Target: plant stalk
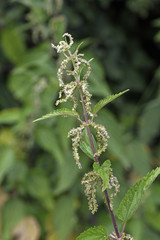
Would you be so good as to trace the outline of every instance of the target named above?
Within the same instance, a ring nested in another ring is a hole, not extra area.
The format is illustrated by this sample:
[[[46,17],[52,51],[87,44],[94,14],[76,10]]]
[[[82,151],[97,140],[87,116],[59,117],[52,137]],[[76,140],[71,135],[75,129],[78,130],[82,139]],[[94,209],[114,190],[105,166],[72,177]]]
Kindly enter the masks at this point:
[[[120,238],[119,230],[118,229],[114,214],[111,208],[109,196],[107,190],[105,190],[104,193],[106,201],[108,208],[112,221],[115,231],[115,232],[117,236],[117,238]],[[87,112],[85,106],[83,97],[82,92],[82,91],[79,87],[80,96],[83,109],[85,121],[87,125],[89,124]],[[92,137],[91,133],[90,128],[89,126],[86,126],[91,146],[93,154],[97,153],[96,152]],[[95,156],[94,158],[96,163],[100,164],[98,159],[99,158]],[[101,178],[101,183],[103,183],[103,182]]]

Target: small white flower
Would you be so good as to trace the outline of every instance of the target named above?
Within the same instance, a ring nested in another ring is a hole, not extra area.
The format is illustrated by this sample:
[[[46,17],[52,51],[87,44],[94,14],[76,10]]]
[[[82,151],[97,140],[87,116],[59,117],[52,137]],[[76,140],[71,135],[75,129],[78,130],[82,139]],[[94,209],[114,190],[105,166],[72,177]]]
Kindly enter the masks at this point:
[[[91,171],[91,172],[85,174],[81,182],[85,187],[85,193],[87,197],[88,201],[89,208],[91,211],[93,215],[98,209],[98,206],[96,198],[96,189],[98,181],[99,176],[95,171]]]
[[[73,155],[76,161],[76,165],[77,164],[79,169],[82,168],[81,164],[79,160],[79,156],[78,149],[80,142],[82,138],[82,133],[85,126],[83,124],[81,125],[79,126],[81,127],[74,128],[69,131],[68,136],[68,137],[72,137],[72,143]]]
[[[66,33],[62,36],[64,37],[68,37],[69,39],[69,43],[66,41],[61,41],[60,40],[59,45],[55,46],[55,45],[51,43],[51,47],[55,48],[57,51],[57,53],[63,52],[63,53],[69,50],[73,43],[73,39],[71,35],[67,33]]]

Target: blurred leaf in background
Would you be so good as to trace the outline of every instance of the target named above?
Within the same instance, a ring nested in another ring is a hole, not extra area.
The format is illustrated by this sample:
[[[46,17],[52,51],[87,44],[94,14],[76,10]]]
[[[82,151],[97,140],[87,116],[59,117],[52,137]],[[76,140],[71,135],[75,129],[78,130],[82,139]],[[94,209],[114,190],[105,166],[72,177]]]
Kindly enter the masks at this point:
[[[51,42],[55,44],[61,40],[64,32],[69,32],[74,36],[76,46],[83,41],[80,51],[85,54],[87,59],[94,58],[91,63],[92,71],[89,80],[89,89],[93,95],[93,107],[101,99],[129,88],[130,91],[105,107],[98,115],[97,122],[104,124],[110,136],[108,150],[99,161],[110,159],[113,165],[114,171],[121,184],[121,191],[116,203],[120,202],[129,187],[153,168],[160,165],[160,113],[159,109],[160,87],[160,69],[159,65],[160,19],[159,13],[160,5],[160,0],[126,0],[122,1],[108,0],[86,1],[60,0],[5,0],[0,3],[0,156],[0,238],[23,240],[24,237],[35,240],[75,240],[80,232],[95,225],[99,224],[110,229],[109,218],[104,211],[104,204],[101,195],[98,196],[100,206],[99,211],[94,217],[90,215],[80,182],[84,173],[90,171],[90,163],[81,150],[83,170],[79,172],[74,163],[71,150],[71,143],[67,136],[67,132],[77,124],[75,119],[64,118],[48,119],[42,122],[32,123],[33,120],[55,109],[55,102],[58,96],[57,66],[61,60],[51,48]],[[146,239],[158,240],[160,231],[158,223],[160,214],[159,205],[159,178],[147,193],[149,196],[147,201],[142,203],[142,207],[134,216],[129,223],[127,229],[137,240]]]

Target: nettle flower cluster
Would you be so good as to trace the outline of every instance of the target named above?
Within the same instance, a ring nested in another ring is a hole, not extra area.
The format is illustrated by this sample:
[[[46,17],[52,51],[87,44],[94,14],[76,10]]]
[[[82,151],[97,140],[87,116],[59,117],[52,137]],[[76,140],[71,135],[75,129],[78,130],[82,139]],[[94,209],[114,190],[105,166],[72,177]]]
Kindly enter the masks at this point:
[[[56,47],[53,43],[52,47],[56,49],[58,53],[64,53],[64,58],[58,70],[58,78],[61,89],[59,93],[59,98],[56,103],[56,105],[69,101],[73,102],[72,110],[67,108],[63,108],[57,109],[33,121],[34,122],[57,116],[62,116],[67,117],[71,116],[77,118],[81,124],[76,128],[74,128],[69,131],[68,136],[72,138],[73,155],[78,166],[78,168],[82,168],[79,153],[79,148],[89,157],[94,160],[93,166],[93,170],[85,174],[81,182],[85,187],[85,193],[87,197],[89,205],[89,208],[93,214],[97,211],[98,207],[96,199],[97,184],[100,183],[101,189],[104,194],[105,200],[112,222],[114,228],[114,232],[110,234],[107,234],[106,229],[102,226],[96,226],[81,233],[77,238],[77,240],[82,240],[90,238],[94,238],[95,240],[104,239],[122,240],[126,239],[130,240],[134,240],[132,236],[124,232],[126,224],[135,212],[140,204],[145,191],[150,186],[160,173],[160,166],[150,172],[131,187],[125,195],[119,205],[117,212],[117,216],[123,223],[122,231],[120,232],[117,225],[113,210],[113,198],[117,195],[120,186],[117,179],[113,174],[110,160],[105,160],[101,165],[98,158],[107,148],[109,136],[104,126],[93,121],[99,111],[107,104],[128,91],[129,89],[102,99],[91,109],[91,95],[88,90],[88,78],[91,72],[90,62],[92,59],[88,61],[83,58],[83,54],[78,54],[79,45],[73,53],[70,50],[73,44],[73,39],[71,35],[66,33],[62,36],[66,39],[60,42]],[[83,110],[84,120],[80,114],[77,110],[80,103]]]
[[[101,177],[100,176],[96,171],[92,171],[90,172],[85,174],[81,182],[85,187],[85,193],[87,197],[89,204],[89,208],[93,215],[98,209],[98,205],[96,199],[96,190],[98,182],[100,182]],[[113,199],[117,194],[119,192],[119,188],[120,186],[118,180],[114,175],[113,177],[112,168],[109,168],[109,176],[108,189],[110,189],[114,188],[114,191],[111,193],[110,198],[110,202],[111,208],[113,211]]]
[[[89,126],[94,128],[96,133],[97,143],[98,147],[97,152],[93,155],[96,157],[100,156],[103,151],[104,153],[108,145],[108,139],[109,137],[107,132],[104,126],[103,125],[94,123],[93,120],[89,120],[87,124],[85,123],[87,122],[82,122],[82,123],[79,127],[75,128],[74,128],[68,133],[68,137],[72,137],[72,143],[73,151],[73,155],[79,168],[82,168],[81,164],[79,160],[80,159],[78,151],[78,149],[82,139],[83,131],[86,127],[90,127]]]
[[[59,93],[59,100],[57,100],[56,105],[60,103],[67,102],[67,100],[69,100],[73,101],[73,106],[72,110],[76,110],[76,109],[78,105],[77,98],[75,94],[77,87],[82,89],[83,93],[85,99],[84,100],[86,109],[89,115],[92,116],[90,105],[91,105],[90,98],[91,100],[91,95],[88,90],[88,86],[87,79],[89,76],[91,72],[91,68],[89,62],[82,58],[84,54],[78,54],[79,45],[75,52],[72,54],[70,50],[69,50],[73,44],[73,39],[71,35],[67,33],[66,33],[62,36],[64,37],[68,37],[69,39],[69,44],[66,39],[65,41],[60,41],[59,45],[55,46],[56,45],[52,44],[52,47],[56,49],[58,53],[60,52],[64,53],[65,58],[61,63],[60,67],[57,74],[59,82],[59,86],[61,87],[61,91]],[[68,83],[64,83],[63,79],[63,75],[65,71],[68,75],[72,75],[75,80]],[[85,74],[81,80],[80,78],[80,74],[83,67],[87,67],[87,70]],[[68,70],[67,67],[70,63],[73,70]],[[62,96],[64,93],[64,99]]]
[[[92,144],[93,157],[95,161],[98,166],[98,170],[93,169],[93,171],[85,174],[83,178],[81,183],[85,186],[85,193],[88,200],[89,208],[93,214],[97,211],[98,205],[96,199],[96,192],[97,184],[99,181],[103,192],[107,189],[114,189],[110,195],[110,203],[109,208],[113,211],[113,199],[118,192],[120,186],[116,177],[113,177],[112,169],[108,164],[108,168],[101,168],[99,164],[98,157],[107,149],[109,136],[104,126],[93,121],[96,114],[96,110],[91,109],[91,96],[92,96],[88,90],[88,84],[87,80],[91,72],[90,62],[92,59],[88,61],[83,58],[83,54],[79,54],[78,49],[79,51],[80,44],[77,48],[73,54],[70,50],[73,44],[73,39],[71,35],[66,33],[62,36],[66,39],[64,41],[60,41],[56,47],[53,43],[52,47],[57,50],[58,53],[63,53],[65,59],[62,61],[57,74],[59,82],[59,85],[61,89],[59,93],[59,98],[56,102],[56,105],[66,102],[69,100],[73,103],[72,111],[76,111],[78,104],[82,104],[84,115],[84,120],[78,116],[77,118],[80,122],[80,126],[74,128],[69,131],[68,136],[72,138],[72,143],[73,155],[77,164],[79,169],[83,167],[82,166],[80,160],[79,152],[79,148],[83,139],[83,132],[87,129],[89,137],[89,130],[93,128],[94,132],[96,141],[96,147],[94,147],[93,142],[91,143],[92,139],[90,139],[91,146]],[[122,234],[119,239],[128,239],[132,240],[133,238],[126,234]],[[114,233],[109,235],[110,239],[117,239],[117,235]],[[108,180],[102,178],[105,169],[108,174],[107,176]],[[90,133],[90,138],[93,136]]]
[[[59,82],[61,89],[59,93],[59,98],[56,103],[56,105],[71,100],[73,104],[72,110],[77,110],[78,102],[76,92],[77,89],[80,90],[83,95],[84,103],[86,111],[91,118],[87,122],[80,119],[81,123],[79,127],[71,129],[68,134],[68,137],[72,137],[72,141],[73,155],[77,164],[79,168],[83,168],[80,162],[80,158],[78,150],[82,140],[83,132],[86,127],[90,127],[94,128],[96,135],[97,146],[97,150],[94,154],[95,157],[99,157],[106,149],[108,144],[108,140],[109,136],[104,126],[100,124],[96,124],[93,120],[93,115],[91,111],[91,95],[88,90],[88,84],[87,80],[91,72],[90,62],[92,59],[88,61],[82,58],[83,54],[78,54],[79,45],[73,54],[70,50],[73,43],[73,39],[71,35],[66,33],[62,36],[65,37],[65,41],[60,41],[60,43],[56,46],[52,44],[52,47],[56,49],[58,53],[62,52],[64,54],[65,58],[61,63],[57,74]],[[87,196],[89,203],[89,209],[94,213],[97,209],[98,205],[96,199],[96,194],[95,196],[97,181],[95,172],[91,172],[86,174],[82,182],[86,188],[85,192]],[[108,186],[110,188],[115,187],[115,191],[111,196],[111,201],[118,191],[119,187],[117,178],[114,177],[110,168],[110,182]],[[64,82],[63,77],[64,73],[65,74],[72,76],[70,82],[66,83]],[[81,79],[80,75],[83,68],[88,69]],[[66,36],[69,40],[67,42]]]
[[[130,240],[134,240],[134,239],[130,234],[122,233],[120,237],[120,238],[117,239],[117,236],[115,232],[109,235],[109,239],[118,240],[124,240],[125,239]]]

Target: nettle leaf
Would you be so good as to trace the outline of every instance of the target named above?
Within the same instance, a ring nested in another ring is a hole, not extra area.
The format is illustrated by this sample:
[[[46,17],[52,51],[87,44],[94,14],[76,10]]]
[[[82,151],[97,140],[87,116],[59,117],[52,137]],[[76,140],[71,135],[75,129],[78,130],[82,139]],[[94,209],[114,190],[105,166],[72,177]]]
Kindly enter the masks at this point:
[[[145,190],[150,186],[160,173],[160,167],[156,168],[155,170],[153,170],[149,173],[148,173],[146,177],[144,177],[145,184],[144,185],[144,190]]]
[[[106,240],[108,239],[105,228],[102,226],[97,226],[99,227],[94,227],[90,228],[79,235],[76,239],[77,240]]]
[[[88,133],[86,127],[83,131],[82,136],[82,140],[80,144],[80,149],[90,158],[94,160],[94,155],[91,147],[89,138]],[[97,144],[95,139],[93,135],[92,134],[92,139],[96,150],[97,152]]]
[[[92,112],[94,115],[106,105],[112,101],[128,91],[130,90],[128,89],[124,91],[114,95],[111,95],[101,100],[96,104],[92,110]]]
[[[56,110],[55,110],[52,112],[43,116],[42,117],[35,120],[32,122],[35,122],[46,119],[51,118],[56,116],[60,116],[67,117],[72,116],[78,118],[79,118],[79,114],[75,111],[74,111],[64,108]]]
[[[155,168],[157,169],[153,170],[140,180],[131,187],[128,191],[125,196],[122,200],[119,206],[118,211],[118,215],[117,213],[118,218],[124,222],[127,222],[132,216],[139,206],[141,202],[144,192],[152,183],[160,173],[160,168]]]
[[[100,176],[103,181],[102,187],[102,191],[105,191],[107,189],[109,182],[109,169],[111,165],[111,162],[108,160],[106,160],[101,167],[98,163],[94,163],[93,165],[94,171],[96,171]]]

